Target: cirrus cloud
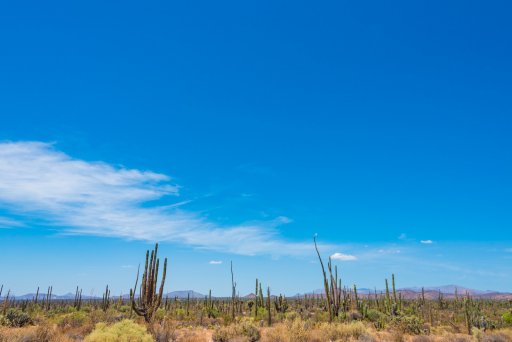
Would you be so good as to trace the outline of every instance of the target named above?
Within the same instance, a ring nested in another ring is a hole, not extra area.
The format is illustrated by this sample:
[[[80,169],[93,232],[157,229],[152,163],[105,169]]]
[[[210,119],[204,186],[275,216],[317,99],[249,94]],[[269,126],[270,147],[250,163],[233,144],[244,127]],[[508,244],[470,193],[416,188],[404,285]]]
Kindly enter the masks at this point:
[[[37,219],[63,233],[101,236],[150,241],[166,241],[204,249],[246,255],[264,254],[277,255],[299,255],[313,252],[312,243],[286,241],[279,234],[277,226],[291,222],[284,216],[265,221],[254,221],[228,226],[222,226],[197,213],[180,209],[186,200],[178,201],[180,187],[167,175],[144,170],[131,169],[102,162],[94,162],[77,159],[57,150],[53,144],[42,142],[2,142],[0,146],[0,208],[20,216]],[[157,200],[164,201],[174,198],[176,203],[168,205],[154,204]],[[2,219],[4,224],[13,222]]]

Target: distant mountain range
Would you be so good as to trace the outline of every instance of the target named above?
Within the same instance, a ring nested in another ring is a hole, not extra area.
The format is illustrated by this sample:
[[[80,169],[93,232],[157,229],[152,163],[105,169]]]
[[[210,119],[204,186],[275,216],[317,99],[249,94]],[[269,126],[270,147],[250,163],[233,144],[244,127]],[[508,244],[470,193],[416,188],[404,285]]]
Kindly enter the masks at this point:
[[[206,297],[202,294],[191,290],[185,290],[183,291],[173,291],[163,295],[163,298],[167,298],[171,299],[175,298],[186,299],[189,295],[191,299],[196,299]],[[67,293],[63,295],[58,295],[52,294],[52,300],[72,300],[76,297],[74,293]],[[31,300],[35,298],[36,294],[34,293],[31,293],[18,296],[10,294],[10,297],[19,300]],[[82,294],[82,300],[102,299],[101,295],[99,296],[90,296]],[[46,293],[39,293],[38,300],[40,301],[46,298]],[[123,299],[129,299],[129,294],[122,295]],[[111,298],[119,298],[119,295],[111,295]],[[0,300],[4,300],[4,296],[0,296]]]
[[[444,285],[442,286],[423,287],[424,293],[426,299],[434,299],[438,298],[440,292],[446,299],[455,298],[456,293],[460,297],[468,294],[473,297],[480,298],[488,298],[512,300],[512,293],[508,292],[502,292],[491,290],[480,290],[472,289],[456,285]],[[402,297],[406,299],[414,299],[421,295],[422,289],[421,287],[412,287],[410,288],[404,288],[396,289],[397,293],[401,293]],[[378,294],[385,293],[385,290],[375,290],[366,288],[358,288],[357,290],[360,295],[372,295],[376,292]],[[325,290],[319,289],[306,294],[309,296],[323,296]],[[294,297],[304,296],[304,294],[296,294]]]
[[[492,298],[497,299],[512,300],[512,293],[489,290],[479,290],[467,288],[456,285],[446,285],[442,286],[424,287],[426,299],[437,299],[440,292],[446,299],[454,298],[456,293],[460,296],[464,296],[467,293],[472,296],[478,298]],[[163,295],[164,298],[174,299],[172,298],[186,299],[189,295],[191,299],[203,299],[206,295],[190,290],[171,291]],[[422,291],[422,287],[405,288],[397,289],[397,292],[401,294],[403,298],[408,299],[418,298]],[[67,293],[63,295],[52,295],[52,300],[71,300],[75,298],[75,293]],[[323,296],[324,290],[318,289],[304,294],[298,294],[289,297],[303,297],[304,295],[313,296]],[[18,296],[11,296],[18,300],[31,300],[35,297],[35,293],[31,293]],[[375,290],[364,288],[358,288],[358,293],[362,295],[373,295]],[[101,299],[101,296],[94,296],[82,295],[82,300]],[[255,297],[254,292],[242,297],[250,299]],[[45,299],[45,293],[39,293],[39,300]],[[377,290],[377,294],[385,293],[385,290]],[[127,300],[130,296],[126,294],[122,297]],[[118,296],[113,295],[112,298],[118,298]],[[0,297],[1,301],[5,297]]]

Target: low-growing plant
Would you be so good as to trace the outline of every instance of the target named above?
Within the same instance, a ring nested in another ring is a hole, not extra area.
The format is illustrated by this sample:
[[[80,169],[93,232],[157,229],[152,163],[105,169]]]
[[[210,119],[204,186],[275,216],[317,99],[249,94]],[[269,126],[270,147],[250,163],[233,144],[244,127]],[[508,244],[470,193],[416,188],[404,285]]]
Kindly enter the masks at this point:
[[[9,309],[8,309],[6,314],[4,318],[4,324],[5,324],[12,327],[22,327],[28,325],[32,323],[30,316],[26,313],[16,308],[11,308]]]
[[[403,333],[417,335],[421,334],[423,329],[423,322],[419,317],[415,316],[397,316],[393,318],[392,323],[393,326]]]
[[[151,335],[147,332],[146,328],[130,320],[125,319],[108,327],[105,323],[98,323],[92,333],[85,338],[84,342],[152,342],[154,341]]]
[[[510,312],[507,312],[502,315],[502,319],[505,324],[512,325],[512,311],[508,311]]]
[[[229,325],[229,326],[217,328],[214,332],[212,338],[214,342],[229,342],[234,340],[242,342],[254,342],[259,341],[260,337],[260,333],[258,328],[253,324],[247,321],[242,321],[241,323]]]

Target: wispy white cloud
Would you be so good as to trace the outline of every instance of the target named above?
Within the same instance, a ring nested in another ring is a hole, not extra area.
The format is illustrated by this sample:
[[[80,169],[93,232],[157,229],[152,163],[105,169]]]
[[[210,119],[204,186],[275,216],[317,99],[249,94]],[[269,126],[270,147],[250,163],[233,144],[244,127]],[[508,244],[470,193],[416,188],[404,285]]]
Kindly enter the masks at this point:
[[[383,254],[393,255],[394,254],[400,254],[401,252],[401,250],[400,249],[392,248],[380,248],[382,249],[378,249],[378,253]]]
[[[218,265],[223,263],[222,261],[218,260],[213,260],[209,261],[209,264],[214,265]]]
[[[357,260],[357,258],[356,256],[342,253],[337,252],[331,255],[331,259],[335,260],[344,261],[353,261]]]
[[[14,228],[23,227],[24,225],[23,223],[6,217],[0,217],[0,228]]]
[[[0,206],[17,214],[44,220],[53,227],[60,227],[61,232],[69,234],[80,234],[152,241],[165,241],[184,244],[198,248],[247,255],[263,254],[280,255],[301,255],[313,252],[312,242],[289,242],[279,236],[277,226],[291,222],[286,216],[264,221],[251,222],[227,227],[219,225],[198,214],[181,208],[188,200],[177,201],[173,204],[149,205],[150,201],[165,201],[179,196],[179,188],[168,175],[111,165],[104,162],[94,162],[77,159],[57,150],[53,144],[38,142],[0,142]]]
[[[423,244],[432,244],[433,242],[433,241],[429,239],[430,240],[421,240],[420,243]]]

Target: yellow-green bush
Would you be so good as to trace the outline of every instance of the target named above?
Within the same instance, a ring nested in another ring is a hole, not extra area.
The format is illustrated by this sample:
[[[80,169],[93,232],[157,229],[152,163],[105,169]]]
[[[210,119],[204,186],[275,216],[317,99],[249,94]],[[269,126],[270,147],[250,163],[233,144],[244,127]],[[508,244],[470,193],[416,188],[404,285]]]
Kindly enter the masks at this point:
[[[512,325],[512,310],[508,312],[507,312],[502,315],[502,320],[507,324]]]
[[[85,338],[85,342],[153,342],[153,339],[143,326],[137,324],[130,320],[124,320],[109,326],[103,323],[98,323],[92,333]]]
[[[57,323],[60,328],[70,327],[74,328],[82,326],[88,319],[87,313],[79,311],[75,311],[75,312],[70,313],[63,316],[59,317]]]

